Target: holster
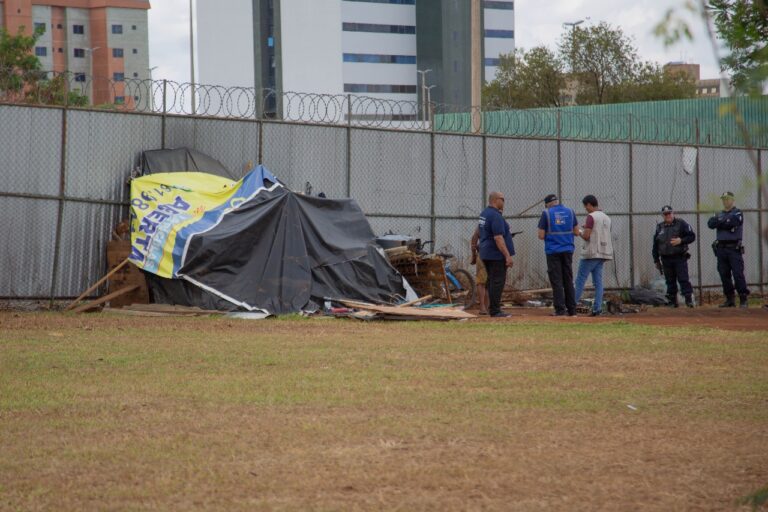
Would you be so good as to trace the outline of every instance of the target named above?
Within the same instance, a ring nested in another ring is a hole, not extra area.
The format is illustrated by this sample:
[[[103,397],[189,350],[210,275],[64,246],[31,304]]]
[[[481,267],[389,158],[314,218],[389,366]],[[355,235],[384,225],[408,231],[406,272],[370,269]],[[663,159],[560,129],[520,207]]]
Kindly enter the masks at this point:
[[[712,249],[715,256],[717,257],[717,251],[718,245],[719,245],[717,240],[714,240],[712,244]]]

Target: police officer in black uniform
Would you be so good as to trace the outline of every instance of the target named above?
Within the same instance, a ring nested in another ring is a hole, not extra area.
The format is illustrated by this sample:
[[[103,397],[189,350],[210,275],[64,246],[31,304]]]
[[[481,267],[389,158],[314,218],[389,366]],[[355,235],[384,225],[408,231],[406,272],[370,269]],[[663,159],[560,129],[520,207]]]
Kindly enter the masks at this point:
[[[749,294],[744,274],[743,247],[742,243],[743,227],[743,213],[734,206],[734,194],[726,191],[721,197],[724,208],[720,213],[715,215],[708,220],[708,227],[716,230],[716,241],[712,244],[717,260],[717,268],[720,275],[726,301],[719,307],[735,307],[734,290],[738,292],[740,301],[740,307],[746,308]]]
[[[677,299],[678,283],[685,300],[686,306],[690,308],[694,307],[692,295],[693,291],[688,272],[688,260],[690,256],[688,249],[688,245],[694,242],[696,235],[688,223],[681,219],[675,218],[673,208],[665,205],[662,209],[663,221],[657,224],[654,236],[654,241],[652,253],[655,265],[662,272],[666,279],[668,304],[671,307],[678,307]]]

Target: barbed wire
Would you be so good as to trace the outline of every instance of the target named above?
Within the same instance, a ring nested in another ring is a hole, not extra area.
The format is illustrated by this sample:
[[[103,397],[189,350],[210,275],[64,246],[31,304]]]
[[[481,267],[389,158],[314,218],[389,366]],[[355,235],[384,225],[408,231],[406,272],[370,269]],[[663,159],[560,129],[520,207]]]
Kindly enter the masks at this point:
[[[353,94],[324,94],[214,85],[126,77],[121,79],[98,77],[79,72],[27,71],[0,65],[0,102],[10,103],[66,105],[72,107],[97,108],[130,112],[158,113],[234,119],[273,119],[282,121],[424,131],[534,138],[737,146],[744,146],[743,138],[726,122],[688,118],[671,118],[580,112],[569,109],[521,109],[484,111],[480,108],[442,103],[387,99]],[[751,143],[758,147],[768,147],[768,130],[755,130]]]

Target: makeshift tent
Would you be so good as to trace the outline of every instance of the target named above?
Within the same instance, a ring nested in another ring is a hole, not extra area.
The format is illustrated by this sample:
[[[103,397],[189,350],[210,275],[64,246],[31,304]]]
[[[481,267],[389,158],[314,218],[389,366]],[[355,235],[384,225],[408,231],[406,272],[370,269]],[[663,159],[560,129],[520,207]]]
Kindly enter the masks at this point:
[[[152,150],[143,152],[141,160],[141,171],[143,175],[167,172],[203,172],[233,179],[237,179],[235,175],[219,161],[205,154],[193,149],[183,147],[183,148]]]
[[[349,199],[335,200],[299,195],[287,189],[264,167],[259,166],[237,182],[209,174],[176,172],[145,175],[131,181],[131,261],[150,274],[149,282],[155,301],[205,308],[259,310],[276,315],[317,308],[327,298],[347,298],[371,302],[387,302],[406,295],[403,280],[374,243],[374,233],[356,201]]]

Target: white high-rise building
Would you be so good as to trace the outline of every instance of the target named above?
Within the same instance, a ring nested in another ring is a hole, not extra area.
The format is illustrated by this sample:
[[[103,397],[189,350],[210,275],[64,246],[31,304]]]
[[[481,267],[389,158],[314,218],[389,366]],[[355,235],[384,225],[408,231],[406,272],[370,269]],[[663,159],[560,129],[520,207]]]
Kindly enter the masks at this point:
[[[267,111],[282,117],[291,106],[277,104],[283,93],[350,94],[401,103],[397,116],[416,118],[422,91],[418,70],[431,70],[426,76],[427,85],[434,85],[430,92],[432,101],[467,105],[479,103],[479,90],[483,80],[492,80],[499,54],[514,51],[514,14],[512,1],[452,0],[229,0],[225,2],[197,0],[197,27],[198,83],[233,87],[240,86],[276,91],[276,96],[266,101]]]

